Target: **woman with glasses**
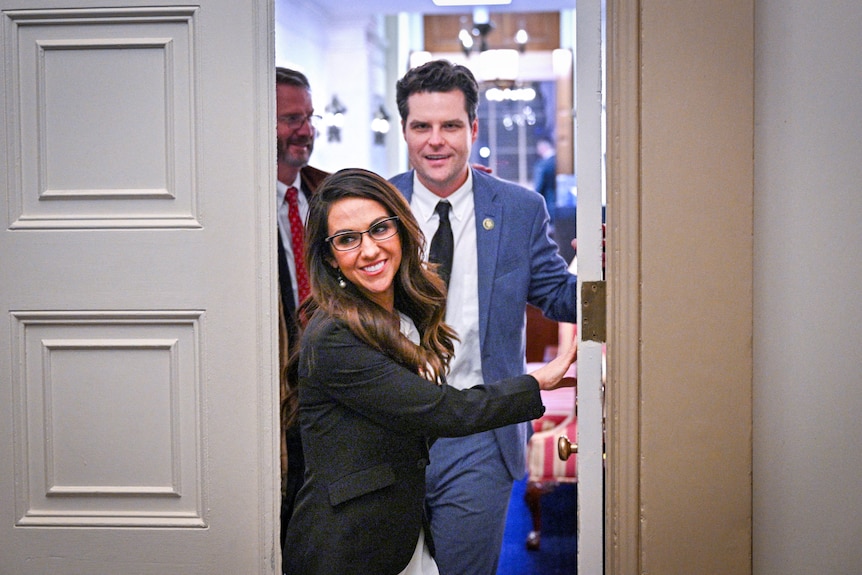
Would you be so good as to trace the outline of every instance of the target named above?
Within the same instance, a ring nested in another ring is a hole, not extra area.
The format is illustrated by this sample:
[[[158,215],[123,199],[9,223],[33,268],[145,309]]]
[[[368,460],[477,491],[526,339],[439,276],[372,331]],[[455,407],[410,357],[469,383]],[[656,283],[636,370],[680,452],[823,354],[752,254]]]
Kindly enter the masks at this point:
[[[574,341],[561,355],[534,372],[489,386],[460,390],[444,385],[456,335],[445,322],[445,284],[424,260],[425,239],[403,196],[383,178],[362,169],[347,169],[329,176],[311,198],[305,238],[305,257],[312,293],[299,312],[305,321],[298,360],[299,381],[299,416],[307,472],[287,532],[283,561],[284,573],[295,575],[437,574],[424,506],[425,480],[429,444],[437,437],[461,436],[539,417],[544,412],[539,391],[574,385],[574,379],[563,377],[578,354]]]

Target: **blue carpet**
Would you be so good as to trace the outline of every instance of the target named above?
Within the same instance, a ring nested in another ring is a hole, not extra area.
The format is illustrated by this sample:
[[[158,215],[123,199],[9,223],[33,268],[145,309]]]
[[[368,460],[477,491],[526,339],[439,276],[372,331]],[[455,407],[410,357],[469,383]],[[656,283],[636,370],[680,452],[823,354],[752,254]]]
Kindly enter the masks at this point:
[[[526,479],[514,483],[509,507],[502,551],[497,575],[577,575],[577,539],[576,534],[577,488],[576,484],[561,484],[552,492],[542,496],[542,534],[540,551],[528,551],[524,543],[531,527],[531,520],[529,511],[524,501]]]

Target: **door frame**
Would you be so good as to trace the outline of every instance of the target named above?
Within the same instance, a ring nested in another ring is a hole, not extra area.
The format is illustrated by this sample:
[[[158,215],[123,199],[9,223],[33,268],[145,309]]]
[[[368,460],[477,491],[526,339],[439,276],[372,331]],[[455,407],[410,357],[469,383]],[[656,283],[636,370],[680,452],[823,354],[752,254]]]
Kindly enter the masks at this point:
[[[631,192],[623,198],[622,190],[637,190],[639,183],[639,111],[640,95],[638,70],[640,65],[638,45],[640,21],[638,0],[607,0],[607,209],[606,220],[608,345],[605,398],[607,414],[605,513],[605,573],[639,573],[640,532],[639,527],[639,488],[640,478],[638,434],[639,427],[640,319],[639,311],[640,195]]]
[[[606,573],[711,572],[744,575],[752,573],[752,450],[753,326],[754,70],[755,0],[689,5],[684,3],[652,4],[636,0],[608,0],[608,184],[607,245],[608,317],[606,541]]]

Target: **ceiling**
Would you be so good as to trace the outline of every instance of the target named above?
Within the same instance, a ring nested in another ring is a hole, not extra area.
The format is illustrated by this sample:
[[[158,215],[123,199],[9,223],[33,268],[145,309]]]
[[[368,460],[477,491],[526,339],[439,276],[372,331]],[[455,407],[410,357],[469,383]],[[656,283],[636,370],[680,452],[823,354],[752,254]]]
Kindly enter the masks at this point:
[[[430,14],[439,14],[472,12],[474,6],[441,7],[435,6],[431,0],[315,0],[314,4],[335,19],[355,18],[369,16],[375,14],[396,14],[402,12]],[[575,0],[511,0],[511,4],[504,6],[487,6],[488,10],[492,12],[531,12],[554,11],[565,9],[573,9],[575,5]]]

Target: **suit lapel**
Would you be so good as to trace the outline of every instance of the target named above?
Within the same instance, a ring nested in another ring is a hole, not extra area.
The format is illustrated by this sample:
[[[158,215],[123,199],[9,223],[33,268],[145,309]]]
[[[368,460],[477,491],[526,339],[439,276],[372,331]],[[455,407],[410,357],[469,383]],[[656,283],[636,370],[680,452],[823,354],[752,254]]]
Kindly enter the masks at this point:
[[[395,179],[393,183],[397,186],[409,205],[412,199],[414,179],[414,170],[410,170],[401,176],[402,180]],[[429,243],[430,239],[428,239]]]
[[[480,347],[484,348],[489,321],[491,301],[501,234],[503,213],[502,206],[496,202],[496,194],[491,184],[493,179],[473,170],[473,189],[477,247],[477,259],[479,310],[480,334]]]
[[[313,194],[329,174],[330,173],[308,166],[306,166],[301,169],[300,173],[303,189],[308,194]]]
[[[480,337],[480,346],[484,348],[489,321],[490,308],[496,265],[500,242],[500,231],[502,227],[502,206],[496,202],[496,194],[493,187],[494,179],[473,170],[473,185],[474,207],[477,243],[477,259]],[[414,172],[412,170],[393,179],[393,183],[398,187],[409,204],[413,193]]]

